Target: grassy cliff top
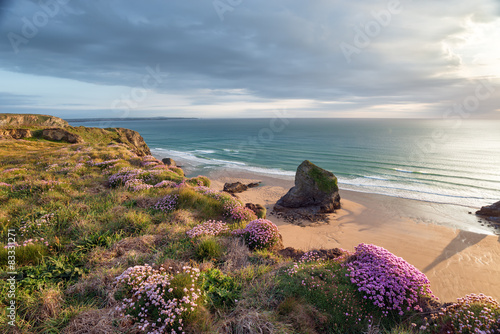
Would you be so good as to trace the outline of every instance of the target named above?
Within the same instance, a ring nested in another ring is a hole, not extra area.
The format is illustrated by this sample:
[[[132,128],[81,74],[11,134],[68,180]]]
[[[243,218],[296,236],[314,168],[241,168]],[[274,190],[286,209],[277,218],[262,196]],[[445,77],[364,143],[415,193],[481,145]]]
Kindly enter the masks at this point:
[[[30,114],[20,114],[0,113],[0,126],[5,128],[10,127],[10,128],[14,127],[18,128],[28,126],[58,127],[65,127],[69,125],[66,121],[60,118],[53,116],[48,115]]]

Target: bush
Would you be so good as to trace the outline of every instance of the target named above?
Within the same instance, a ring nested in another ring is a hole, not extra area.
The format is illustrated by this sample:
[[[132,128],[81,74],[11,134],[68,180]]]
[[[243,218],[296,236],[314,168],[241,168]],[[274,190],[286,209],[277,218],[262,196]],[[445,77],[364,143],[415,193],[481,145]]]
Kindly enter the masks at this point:
[[[187,180],[186,179],[186,183],[190,185],[195,187],[198,186],[205,187],[209,187],[211,183],[209,178],[208,177],[199,175],[201,176],[194,177]]]
[[[424,296],[436,298],[430,289],[430,282],[424,274],[403,259],[394,255],[385,249],[374,245],[365,244],[361,244],[356,247],[355,260],[347,264],[348,271],[352,282],[358,286],[358,290],[365,293],[365,297],[373,302],[373,304],[385,310],[393,310],[397,311],[399,315],[403,315],[405,311],[422,310],[418,303],[420,298]],[[383,311],[386,316],[388,311]]]
[[[457,302],[447,307],[443,313],[441,313],[445,320],[445,326],[448,322],[456,333],[464,334],[477,333],[497,333],[500,328],[500,305],[496,300],[483,294],[470,294],[458,299]]]
[[[232,232],[236,235],[242,236],[249,248],[253,250],[265,249],[269,249],[273,247],[278,244],[280,240],[280,236],[278,228],[275,224],[268,220],[264,219],[258,219],[250,222],[244,229],[239,229]]]
[[[284,299],[278,310],[283,317],[297,323],[299,333],[307,332],[302,330],[306,327],[313,327],[314,331],[309,333],[336,333],[340,334],[353,333],[360,333],[381,316],[381,311],[366,300],[346,276],[346,270],[338,263],[331,261],[322,261],[318,262],[305,259],[279,272],[276,278],[277,284],[277,294]],[[296,304],[300,301],[300,305]]]
[[[178,195],[173,194],[169,194],[158,200],[154,206],[153,207],[155,210],[159,210],[165,212],[170,212],[174,211],[177,207],[177,203]]]
[[[206,239],[202,241],[201,241],[199,245],[197,247],[195,253],[197,259],[201,261],[208,260],[218,259],[222,254],[222,250],[223,251],[221,246],[216,240],[212,239]]]
[[[148,333],[182,333],[186,322],[199,304],[201,290],[197,287],[199,278],[199,269],[184,266],[182,271],[173,275],[169,273],[162,267],[155,269],[147,265],[129,268],[115,279],[118,289],[117,298],[124,297],[121,305],[116,308],[124,316],[140,323],[139,329]]]
[[[207,302],[211,309],[226,308],[230,308],[234,306],[240,295],[241,289],[241,284],[234,278],[224,274],[219,269],[210,269],[202,274],[203,282],[203,289],[207,296]]]
[[[210,236],[216,236],[225,233],[229,232],[229,228],[228,228],[227,224],[221,221],[210,220],[196,226],[190,230],[185,233],[191,238],[195,238],[196,237],[209,235]]]

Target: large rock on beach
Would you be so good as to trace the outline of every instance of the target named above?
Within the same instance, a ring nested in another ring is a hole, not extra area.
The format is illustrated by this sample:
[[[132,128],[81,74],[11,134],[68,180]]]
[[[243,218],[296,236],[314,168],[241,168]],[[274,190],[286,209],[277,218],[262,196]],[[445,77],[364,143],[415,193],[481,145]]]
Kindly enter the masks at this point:
[[[338,190],[337,179],[333,173],[323,169],[306,160],[298,168],[295,177],[295,186],[290,189],[286,195],[279,199],[274,208],[275,212],[280,212],[285,214],[298,214],[307,218],[319,214],[331,213],[340,208],[340,196]]]
[[[66,130],[59,128],[51,128],[47,129],[43,129],[42,136],[44,139],[56,141],[62,141],[70,143],[82,143],[84,142],[81,136],[72,133]]]
[[[485,216],[483,217],[492,218],[498,218],[494,220],[499,220],[500,218],[500,201],[488,206],[483,206],[480,210],[476,212],[476,215]]]
[[[248,188],[248,186],[240,182],[236,182],[234,183],[225,183],[224,186],[223,191],[233,194],[236,193],[240,193],[246,191]]]
[[[162,161],[165,165],[171,167],[169,166],[176,167],[176,162],[171,158],[163,158]]]

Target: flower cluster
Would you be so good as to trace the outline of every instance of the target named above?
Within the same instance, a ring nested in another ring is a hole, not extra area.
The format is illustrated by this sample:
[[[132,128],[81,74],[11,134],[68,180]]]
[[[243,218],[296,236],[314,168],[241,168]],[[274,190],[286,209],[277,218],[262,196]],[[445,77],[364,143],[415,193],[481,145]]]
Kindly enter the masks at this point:
[[[116,173],[112,175],[108,178],[108,182],[111,187],[123,186],[126,182],[130,180],[139,179],[146,183],[153,185],[160,182],[161,176],[159,175],[165,171],[159,170],[151,170],[137,169],[126,167],[121,169]]]
[[[158,159],[151,155],[147,155],[143,157],[142,156],[142,161],[145,162],[151,162],[162,163],[162,162],[158,160]]]
[[[280,234],[278,228],[275,224],[270,221],[266,219],[259,219],[249,222],[245,229],[240,229],[233,231],[233,234],[241,236],[244,238],[246,244],[252,249],[268,249],[274,246],[279,242],[280,238]]]
[[[177,271],[175,275],[169,274],[165,268],[155,269],[146,264],[142,266],[137,266],[129,268],[116,278],[116,284],[125,291],[127,296],[117,308],[121,315],[134,320],[140,323],[139,329],[148,333],[183,333],[184,318],[198,306],[197,302],[200,297],[201,292],[197,285],[199,278],[199,269],[184,266],[181,273]]]
[[[365,244],[361,244],[356,247],[355,260],[347,264],[347,269],[352,282],[358,286],[358,290],[366,294],[365,298],[373,301],[374,305],[386,310],[394,310],[398,311],[400,315],[412,309],[421,311],[418,301],[420,296],[431,296],[435,298],[430,289],[430,283],[427,277],[421,272],[403,259],[394,255],[385,249],[374,245]],[[387,311],[383,314],[388,315]]]
[[[195,238],[195,237],[207,235],[214,236],[225,233],[229,231],[227,224],[221,221],[210,220],[196,226],[190,230],[185,233],[191,238]]]
[[[0,187],[12,187],[12,185],[4,182],[0,182]]]
[[[155,188],[176,188],[178,184],[173,181],[168,180],[164,180],[154,185]]]
[[[177,203],[178,195],[172,194],[165,196],[157,201],[153,208],[164,212],[170,212],[175,210],[177,206]]]
[[[40,234],[40,230],[42,230],[48,225],[52,223],[51,221],[54,217],[54,213],[50,213],[44,215],[37,219],[33,221],[22,221],[20,226],[19,231],[21,237],[31,236],[35,236]],[[43,238],[40,239],[43,241]]]
[[[111,166],[120,161],[119,159],[111,159],[113,160],[109,160],[101,162],[93,162],[92,160],[87,162],[88,165],[96,167],[107,167]]]
[[[132,180],[127,180],[124,187],[128,190],[135,192],[152,188],[154,186],[144,183],[144,181],[139,179],[130,179]]]
[[[115,187],[123,185],[129,180],[136,179],[139,177],[142,172],[143,171],[139,169],[135,169],[126,167],[121,169],[116,173],[112,175],[108,178],[108,182],[111,187]]]
[[[9,246],[20,247],[26,247],[32,245],[36,245],[34,244],[40,243],[46,246],[49,246],[49,243],[43,238],[32,238],[30,239],[24,240],[22,244],[18,244],[17,242],[11,243],[7,244],[9,245],[4,246],[5,249],[9,248]]]
[[[50,170],[58,168],[60,166],[57,164],[53,164],[49,165],[48,167],[46,167],[45,171],[50,171]]]
[[[454,330],[454,333],[468,334],[469,333],[484,333],[489,334],[496,333],[495,329],[499,329],[500,324],[498,322],[500,319],[500,304],[492,298],[483,294],[470,294],[458,299],[457,302],[447,307],[441,314],[451,318],[451,324]]]
[[[6,169],[2,171],[0,172],[2,173],[6,173],[18,171],[27,171],[27,169],[25,168],[8,168],[10,169]]]
[[[318,251],[312,250],[313,251],[309,251],[303,254],[299,260],[299,262],[303,263],[310,262],[314,262],[321,261],[323,257],[322,256]]]
[[[147,155],[143,157],[142,158],[141,166],[152,166],[163,165],[163,162],[157,159],[151,155]]]

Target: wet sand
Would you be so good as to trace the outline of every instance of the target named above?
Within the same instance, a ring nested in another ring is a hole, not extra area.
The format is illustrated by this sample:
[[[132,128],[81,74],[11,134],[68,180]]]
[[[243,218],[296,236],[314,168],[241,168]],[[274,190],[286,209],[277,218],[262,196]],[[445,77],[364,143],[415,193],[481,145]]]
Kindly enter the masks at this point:
[[[277,224],[283,237],[284,247],[292,247],[304,250],[336,247],[352,250],[360,243],[369,243],[384,247],[396,255],[400,256],[426,274],[430,281],[432,291],[444,302],[452,301],[469,293],[484,293],[500,301],[500,237],[478,223],[477,216],[468,214],[472,209],[455,205],[439,204],[366,193],[340,190],[342,208],[335,213],[328,215],[328,223],[312,224],[302,221],[303,226],[291,224],[280,218],[269,214],[277,200],[293,186],[293,180],[282,179],[235,171],[224,171],[211,174],[212,188],[221,190],[225,182],[241,182],[246,183],[262,181],[261,186],[236,194],[245,203],[249,202],[264,205],[268,211],[268,218]]]

